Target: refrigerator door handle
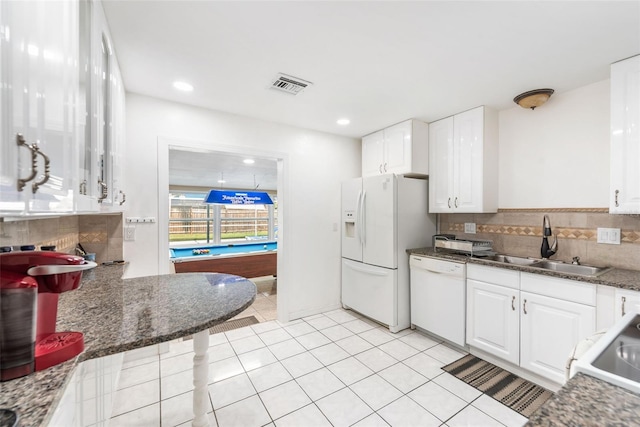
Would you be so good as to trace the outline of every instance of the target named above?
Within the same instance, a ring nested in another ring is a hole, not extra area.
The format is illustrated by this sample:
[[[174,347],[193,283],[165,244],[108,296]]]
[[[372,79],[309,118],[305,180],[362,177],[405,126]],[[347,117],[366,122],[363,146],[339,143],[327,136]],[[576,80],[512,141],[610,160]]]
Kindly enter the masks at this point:
[[[356,210],[356,219],[355,217],[356,225],[356,230],[357,238],[360,244],[361,245],[362,245],[362,241],[361,222],[361,203],[362,191],[361,189],[358,193],[357,199]]]
[[[352,269],[359,272],[369,274],[367,275],[380,276],[387,276],[389,273],[385,271],[380,271],[380,270],[363,267],[362,265],[354,263],[349,263],[348,266]]]
[[[365,245],[366,243],[366,208],[365,210],[366,204],[366,191],[363,190],[361,201],[361,205],[360,209],[361,213],[361,239],[362,244]]]

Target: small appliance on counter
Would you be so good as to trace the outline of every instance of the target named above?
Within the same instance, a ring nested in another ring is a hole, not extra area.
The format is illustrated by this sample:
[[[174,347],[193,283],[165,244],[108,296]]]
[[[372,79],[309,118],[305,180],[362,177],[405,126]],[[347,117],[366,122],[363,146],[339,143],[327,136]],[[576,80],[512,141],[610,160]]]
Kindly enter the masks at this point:
[[[492,241],[487,240],[458,239],[453,235],[442,234],[433,236],[433,246],[436,253],[438,248],[450,250],[462,254],[473,256],[490,256],[495,254],[492,249]]]
[[[5,381],[29,374],[56,365],[73,357],[84,350],[83,334],[78,332],[56,332],[56,325],[59,293],[77,289],[80,285],[83,270],[94,268],[97,264],[76,256],[63,253],[46,251],[0,253],[0,380]]]

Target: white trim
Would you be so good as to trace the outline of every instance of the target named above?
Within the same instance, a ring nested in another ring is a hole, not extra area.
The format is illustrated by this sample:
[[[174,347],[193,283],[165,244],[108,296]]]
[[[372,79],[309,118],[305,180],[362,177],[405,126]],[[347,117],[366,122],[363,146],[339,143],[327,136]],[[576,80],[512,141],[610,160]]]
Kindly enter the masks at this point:
[[[277,306],[278,321],[287,322],[290,318],[289,308],[287,296],[290,279],[288,256],[289,238],[284,226],[285,219],[289,217],[288,201],[290,194],[290,186],[288,177],[289,165],[289,154],[281,152],[264,150],[256,147],[218,144],[203,141],[180,139],[159,136],[157,140],[158,218],[158,268],[159,274],[168,274],[172,272],[172,264],[169,259],[169,242],[166,232],[169,220],[169,179],[168,175],[169,165],[169,148],[215,151],[268,158],[277,160],[278,182],[277,186],[278,204],[278,255],[277,259],[278,279]]]

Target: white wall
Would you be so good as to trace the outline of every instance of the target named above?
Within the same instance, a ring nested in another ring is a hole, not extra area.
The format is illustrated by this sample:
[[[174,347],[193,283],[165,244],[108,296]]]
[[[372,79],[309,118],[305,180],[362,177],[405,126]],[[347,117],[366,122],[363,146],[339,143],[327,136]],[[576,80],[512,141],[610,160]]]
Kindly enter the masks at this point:
[[[160,100],[134,94],[126,94],[127,133],[124,168],[124,185],[127,196],[127,209],[123,216],[157,216],[168,206],[168,200],[158,200],[158,182],[166,182],[167,170],[158,170],[158,157],[162,163],[167,141],[198,148],[223,149],[238,152],[268,154],[285,159],[285,194],[279,194],[279,204],[286,223],[279,230],[279,240],[287,245],[279,245],[279,312],[285,308],[287,313],[279,313],[279,319],[291,319],[338,307],[340,302],[340,181],[360,175],[360,140],[286,126]],[[136,241],[124,243],[124,257],[130,264],[127,270],[127,278],[163,273],[168,255],[160,253],[161,239],[165,239],[166,233],[157,223],[136,225]],[[287,301],[281,301],[282,293],[287,296]]]
[[[554,94],[547,103],[533,111],[516,106],[499,112],[499,208],[589,208],[608,207],[609,197],[609,166],[610,88],[609,79],[560,94]]]

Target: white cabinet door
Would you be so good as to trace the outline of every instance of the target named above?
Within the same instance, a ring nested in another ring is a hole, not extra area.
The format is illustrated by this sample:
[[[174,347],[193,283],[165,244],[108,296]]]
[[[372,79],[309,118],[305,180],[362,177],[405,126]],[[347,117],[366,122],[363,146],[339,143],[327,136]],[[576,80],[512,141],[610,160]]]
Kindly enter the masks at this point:
[[[629,214],[640,213],[640,55],[611,65],[611,157],[610,164],[611,178],[610,213],[623,214]]]
[[[615,292],[614,317],[616,321],[623,317],[627,313],[633,311],[640,314],[640,292],[633,291],[621,289],[616,289]]]
[[[362,138],[362,177],[378,175],[383,173],[382,169],[384,154],[384,131],[379,131]]]
[[[71,1],[57,2],[2,2],[0,13],[2,32],[2,65],[1,69],[2,91],[2,144],[3,154],[0,166],[0,210],[16,214],[46,212],[67,212],[73,209],[73,182],[76,163],[74,158],[78,131],[75,112],[78,87],[78,3]],[[23,135],[26,145],[19,147],[16,142],[17,133]],[[29,180],[22,186],[17,185],[19,178]]]
[[[397,219],[397,178],[392,174],[363,178],[363,201],[364,209],[361,213],[361,219],[363,223],[362,248],[362,259],[364,263],[389,268],[398,268],[398,241],[396,237],[398,228]]]
[[[453,185],[452,202],[454,210],[461,212],[478,212],[482,210],[483,170],[483,108],[479,107],[454,116],[453,125],[453,155],[454,159],[453,170],[454,181]]]
[[[429,124],[429,213],[444,213],[452,211],[452,202],[451,198],[453,181],[453,117],[449,117],[433,123]]]
[[[479,107],[429,124],[429,186],[430,199],[429,212],[434,213],[466,213],[497,212],[497,113],[485,107]]]
[[[467,279],[467,344],[487,352],[517,365],[520,357],[519,324],[519,290],[495,285],[475,280]]]
[[[384,173],[389,173],[402,174],[411,172],[412,160],[412,121],[409,120],[384,129],[384,138],[385,142],[384,147],[384,160],[382,169]]]
[[[572,349],[581,340],[595,333],[595,307],[584,305],[521,291],[522,310],[521,321],[521,345],[520,366],[528,370],[561,384],[565,382],[565,375],[566,363]]]

